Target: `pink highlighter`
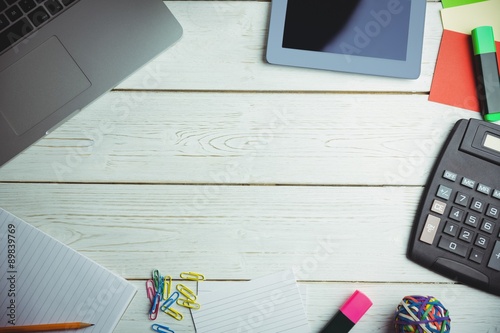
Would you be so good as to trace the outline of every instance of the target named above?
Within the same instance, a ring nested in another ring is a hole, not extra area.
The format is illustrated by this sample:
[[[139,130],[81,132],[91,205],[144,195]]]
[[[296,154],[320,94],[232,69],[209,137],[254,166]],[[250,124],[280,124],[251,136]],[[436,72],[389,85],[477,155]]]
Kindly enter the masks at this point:
[[[360,291],[356,290],[350,297],[342,306],[340,309],[335,315],[327,324],[320,333],[346,333],[350,331],[354,326],[368,310],[373,304],[369,298]]]

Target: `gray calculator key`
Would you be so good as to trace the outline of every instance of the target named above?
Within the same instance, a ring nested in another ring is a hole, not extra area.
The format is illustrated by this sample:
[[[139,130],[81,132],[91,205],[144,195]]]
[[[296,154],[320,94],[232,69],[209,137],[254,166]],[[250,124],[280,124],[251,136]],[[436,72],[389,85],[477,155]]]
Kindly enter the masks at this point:
[[[458,192],[457,194],[454,202],[464,207],[468,206],[470,198],[470,196],[461,192]]]
[[[469,257],[470,260],[475,262],[479,264],[482,262],[484,254],[482,252],[475,249],[473,249]]]
[[[479,183],[476,190],[479,192],[484,193],[482,194],[490,195],[491,191],[491,187],[488,186],[483,184]]]
[[[441,215],[444,214],[447,205],[443,202],[438,200],[434,200],[431,207],[431,211],[432,211]]]
[[[450,198],[452,193],[452,189],[443,185],[439,185],[438,190],[436,195],[440,198],[447,200]]]
[[[491,205],[488,205],[486,212],[486,216],[496,219],[498,219],[500,213],[499,212],[499,208],[490,204]]]
[[[463,221],[465,215],[465,211],[462,210],[455,207],[452,207],[450,211],[449,216],[450,218],[456,221],[461,222]]]
[[[498,199],[500,199],[500,190],[496,189],[493,193],[492,196]]]
[[[472,189],[475,187],[475,181],[465,177],[463,177],[461,183],[461,185],[465,186]]]
[[[439,242],[438,247],[442,249],[458,255],[462,257],[466,257],[467,252],[468,248],[467,246],[457,242],[448,239],[442,236]]]
[[[488,267],[493,269],[497,271],[500,271],[500,241],[496,241],[493,251],[491,255],[488,263]]]
[[[425,224],[420,237],[420,241],[424,242],[428,244],[433,244],[434,239],[436,235],[441,219],[435,216],[429,214],[427,217]]]
[[[445,170],[443,174],[443,178],[447,179],[454,182],[457,178],[457,174],[448,170]]]

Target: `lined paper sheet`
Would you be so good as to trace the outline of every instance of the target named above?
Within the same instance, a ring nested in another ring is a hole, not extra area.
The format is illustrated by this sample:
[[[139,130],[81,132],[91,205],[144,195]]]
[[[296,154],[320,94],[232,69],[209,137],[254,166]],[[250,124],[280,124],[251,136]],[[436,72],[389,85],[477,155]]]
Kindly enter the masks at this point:
[[[197,333],[223,333],[227,332],[236,333],[256,332],[263,333],[277,333],[281,332],[294,333],[302,333],[310,331],[305,311],[293,271],[289,270],[238,284],[224,284],[224,290],[218,287],[210,292],[199,292],[198,301],[201,305],[201,310],[192,311],[193,318]]]
[[[125,280],[25,222],[0,208],[0,327],[18,326],[43,323],[76,322],[80,321],[95,324],[95,326],[84,329],[81,333],[110,333],[114,329],[136,292],[136,288]]]

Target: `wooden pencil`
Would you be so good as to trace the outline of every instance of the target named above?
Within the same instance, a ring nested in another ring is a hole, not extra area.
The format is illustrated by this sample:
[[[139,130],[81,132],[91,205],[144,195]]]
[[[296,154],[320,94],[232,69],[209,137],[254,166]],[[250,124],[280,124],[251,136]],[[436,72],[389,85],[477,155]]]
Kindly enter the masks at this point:
[[[0,327],[0,333],[9,333],[30,332],[40,332],[62,330],[73,330],[80,329],[92,326],[95,324],[84,323],[82,322],[69,322],[67,323],[63,323],[41,324],[24,326],[20,326]]]

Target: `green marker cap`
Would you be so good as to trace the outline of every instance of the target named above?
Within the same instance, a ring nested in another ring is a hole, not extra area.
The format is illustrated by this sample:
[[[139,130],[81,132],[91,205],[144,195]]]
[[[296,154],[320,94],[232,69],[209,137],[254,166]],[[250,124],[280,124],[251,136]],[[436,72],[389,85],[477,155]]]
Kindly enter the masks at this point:
[[[483,119],[489,122],[495,122],[500,121],[500,113],[491,113],[489,114],[485,114]]]
[[[473,48],[474,50],[474,54],[477,55],[487,53],[495,53],[496,51],[495,38],[494,40],[493,28],[490,26],[482,26],[476,28],[471,31]]]

